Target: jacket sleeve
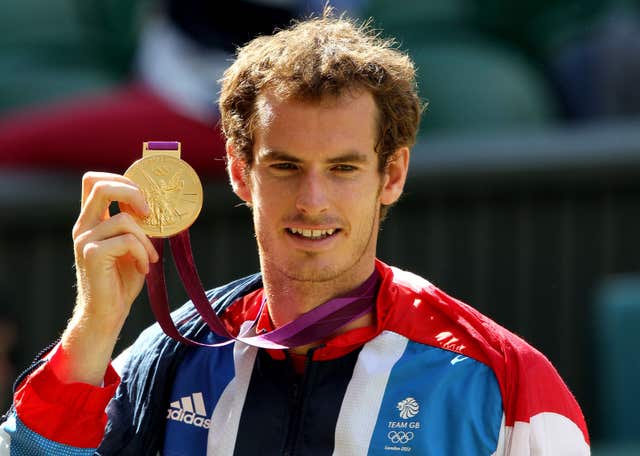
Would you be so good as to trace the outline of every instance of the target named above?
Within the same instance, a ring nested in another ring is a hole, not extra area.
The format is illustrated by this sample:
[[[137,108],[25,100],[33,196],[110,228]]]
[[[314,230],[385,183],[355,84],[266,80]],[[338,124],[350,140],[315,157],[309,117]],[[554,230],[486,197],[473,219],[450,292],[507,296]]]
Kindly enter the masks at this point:
[[[107,419],[105,409],[115,392],[120,380],[118,374],[109,366],[101,387],[80,383],[63,383],[56,376],[53,369],[58,351],[56,347],[47,361],[35,370],[19,385],[14,394],[14,407],[6,422],[0,425],[0,455],[92,455],[102,439]]]
[[[528,422],[522,421],[515,421],[512,426],[503,425],[500,431],[500,436],[498,448],[494,455],[499,456],[552,456],[556,455],[571,456],[590,456],[590,447],[578,426],[569,418],[560,414],[549,412],[544,412],[530,418]]]
[[[573,395],[549,360],[539,352],[529,347],[511,347],[516,351],[506,358],[505,386],[503,395],[504,413],[496,456],[550,456],[554,455],[573,456],[584,456],[590,454],[590,444],[586,423],[581,410]]]

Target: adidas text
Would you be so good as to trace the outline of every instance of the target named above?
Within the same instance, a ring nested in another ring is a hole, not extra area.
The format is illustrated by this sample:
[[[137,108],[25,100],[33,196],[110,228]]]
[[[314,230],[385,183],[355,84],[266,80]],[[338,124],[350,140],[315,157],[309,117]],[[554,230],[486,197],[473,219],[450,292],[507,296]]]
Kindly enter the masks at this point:
[[[169,408],[167,418],[172,420],[182,422],[186,424],[192,425],[206,429],[209,429],[210,425],[210,419],[199,416],[194,413],[190,412],[185,412],[184,410],[170,409]]]

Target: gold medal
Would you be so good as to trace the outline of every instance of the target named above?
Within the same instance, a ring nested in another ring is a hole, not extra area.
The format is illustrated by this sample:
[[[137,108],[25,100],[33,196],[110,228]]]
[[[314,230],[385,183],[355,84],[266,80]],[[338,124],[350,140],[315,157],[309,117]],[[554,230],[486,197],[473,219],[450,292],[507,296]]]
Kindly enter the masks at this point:
[[[189,228],[199,215],[203,201],[203,191],[201,183],[195,171],[184,161],[180,159],[180,142],[154,142],[144,142],[143,151],[143,157],[132,164],[123,175],[132,180],[142,190],[151,213],[145,218],[136,218],[138,223],[149,237],[165,238],[170,237]]]

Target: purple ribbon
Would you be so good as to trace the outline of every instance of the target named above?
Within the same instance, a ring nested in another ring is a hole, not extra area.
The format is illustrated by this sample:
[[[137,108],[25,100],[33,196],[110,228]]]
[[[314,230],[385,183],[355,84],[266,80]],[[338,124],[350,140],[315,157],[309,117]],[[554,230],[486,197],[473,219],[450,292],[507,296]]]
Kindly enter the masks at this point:
[[[246,335],[254,330],[267,300],[263,299],[262,306],[251,326],[245,333],[236,337],[229,333],[224,325],[213,309],[207,297],[197,272],[193,258],[188,231],[184,231],[169,239],[174,260],[180,277],[187,293],[199,313],[211,331],[228,340],[214,344],[207,344],[187,338],[180,334],[171,318],[162,260],[150,266],[150,271],[146,279],[148,293],[152,310],[160,326],[167,335],[185,344],[212,347],[222,346],[238,340],[251,345],[263,348],[284,349],[308,344],[325,338],[346,324],[372,311],[380,278],[377,270],[358,288],[344,296],[332,299],[306,313],[289,323],[264,334],[250,336]],[[163,259],[164,239],[153,238],[152,241],[160,257]]]
[[[176,151],[180,149],[180,143],[177,141],[151,141],[147,143],[147,148],[150,150],[176,150]]]

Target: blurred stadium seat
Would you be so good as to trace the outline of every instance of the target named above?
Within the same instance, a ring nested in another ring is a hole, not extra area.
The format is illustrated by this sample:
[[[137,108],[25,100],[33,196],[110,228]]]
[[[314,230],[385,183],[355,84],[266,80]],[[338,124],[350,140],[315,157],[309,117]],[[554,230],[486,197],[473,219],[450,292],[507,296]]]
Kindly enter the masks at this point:
[[[421,94],[430,103],[423,120],[421,134],[436,131],[484,132],[490,130],[547,126],[556,121],[556,103],[552,92],[544,78],[522,56],[504,47],[499,47],[486,42],[477,41],[473,43],[426,44],[410,50],[418,68],[418,81]]]
[[[436,131],[462,131],[473,132],[515,127],[535,127],[552,124],[557,120],[557,105],[554,93],[542,72],[520,49],[483,32],[474,21],[475,2],[468,0],[436,0],[427,2],[371,0],[364,13],[373,18],[375,26],[382,29],[385,35],[398,37],[400,47],[409,52],[417,64],[420,93],[430,105],[424,117],[421,134]]]
[[[640,409],[640,364],[638,360],[638,350],[640,346],[640,275],[626,275],[605,280],[597,293],[595,319],[595,346],[597,354],[597,370],[598,374],[597,402],[601,424],[600,428],[602,442],[609,444],[635,444],[640,446],[640,421],[637,414]]]
[[[3,31],[0,38],[0,113],[25,106],[55,101],[77,94],[102,90],[113,86],[123,78],[129,69],[135,43],[135,16],[136,6],[144,2],[119,0],[97,1],[52,0],[45,2],[34,0],[8,0],[3,3],[3,10],[0,16],[0,27]]]
[[[399,40],[403,48],[410,48],[425,42],[432,42],[438,40],[447,40],[451,37],[458,37],[467,33],[473,29],[472,18],[472,5],[469,0],[435,0],[425,1],[397,0],[392,2],[384,0],[370,0],[364,4],[363,17],[373,17],[376,28],[381,28],[386,36],[393,36]]]

